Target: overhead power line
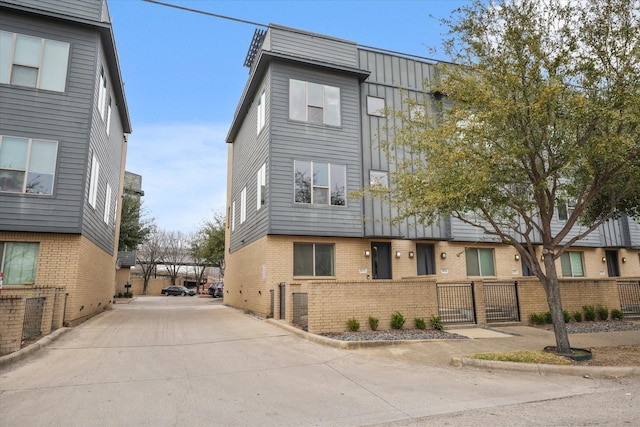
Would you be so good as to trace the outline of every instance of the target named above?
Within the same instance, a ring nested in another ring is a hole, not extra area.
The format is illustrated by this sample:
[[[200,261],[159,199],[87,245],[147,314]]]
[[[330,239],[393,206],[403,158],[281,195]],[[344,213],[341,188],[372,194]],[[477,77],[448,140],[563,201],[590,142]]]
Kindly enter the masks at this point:
[[[269,28],[269,25],[227,16],[204,11],[196,9],[189,8],[168,3],[158,1],[154,0],[143,0],[143,1],[164,6],[186,11],[205,15],[233,21],[248,24],[262,27]]]

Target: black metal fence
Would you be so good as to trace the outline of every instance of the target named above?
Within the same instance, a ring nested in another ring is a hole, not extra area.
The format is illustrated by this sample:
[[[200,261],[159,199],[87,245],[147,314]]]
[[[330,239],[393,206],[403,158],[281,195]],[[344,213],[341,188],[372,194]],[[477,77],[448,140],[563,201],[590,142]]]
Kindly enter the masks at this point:
[[[293,324],[301,326],[304,330],[308,330],[308,293],[293,293],[293,317],[292,322]]]
[[[625,316],[640,316],[640,280],[618,280],[618,285],[619,297],[621,306],[621,310]]]
[[[23,322],[22,341],[27,340],[42,335],[42,321],[45,302],[45,297],[38,297],[34,298],[26,298],[25,313]]]
[[[516,280],[512,282],[485,282],[483,287],[484,291],[484,298],[486,322],[520,322],[520,311],[518,297],[518,285]]]
[[[476,323],[476,311],[474,293],[474,282],[461,284],[437,284],[437,293],[438,313],[442,321],[447,324],[460,323]]]

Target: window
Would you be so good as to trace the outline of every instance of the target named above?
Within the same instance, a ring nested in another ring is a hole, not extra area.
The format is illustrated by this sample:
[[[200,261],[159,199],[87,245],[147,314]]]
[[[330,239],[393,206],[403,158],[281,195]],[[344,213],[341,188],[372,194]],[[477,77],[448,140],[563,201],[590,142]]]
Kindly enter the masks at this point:
[[[380,98],[371,96],[367,96],[367,114],[380,117],[384,117],[385,102],[384,98]]]
[[[576,252],[566,252],[562,254],[560,258],[561,262],[562,273],[563,277],[584,277],[584,273],[582,252]]]
[[[467,248],[465,251],[467,274],[467,276],[495,276],[494,263],[494,249],[474,248]]]
[[[45,195],[51,195],[53,190],[57,153],[57,142],[5,136],[0,136],[0,192],[12,192]]]
[[[417,258],[416,262],[417,266],[417,275],[431,275],[436,274],[435,267],[435,248],[433,244],[416,244],[416,254]]]
[[[558,219],[561,221],[567,221],[572,214],[575,209],[576,204],[575,200],[569,200],[569,201],[560,199],[562,200],[558,200],[558,208],[557,206],[558,214]]]
[[[297,80],[290,79],[289,107],[290,119],[298,121],[335,126],[341,126],[340,107],[340,88]]]
[[[234,200],[232,203],[231,222],[231,231],[234,231],[235,229],[235,222],[236,204]]]
[[[93,155],[92,160],[90,177],[89,188],[89,194],[88,201],[90,205],[94,208],[96,207],[97,196],[97,192],[99,176],[99,163],[95,155]]]
[[[110,220],[111,200],[111,188],[110,184],[107,183],[106,192],[105,205],[103,217],[104,222],[108,225]]]
[[[112,100],[111,96],[109,96],[107,106],[107,111],[106,128],[106,132],[107,136],[109,135],[110,131],[112,108],[111,103],[112,105]]]
[[[386,188],[388,188],[389,185],[388,180],[388,172],[384,171],[379,171],[371,170],[370,173],[370,186],[380,186]]]
[[[70,45],[67,43],[3,31],[0,31],[0,83],[64,92],[66,84],[67,71]]]
[[[246,220],[246,187],[244,187],[241,193],[240,210],[240,224],[244,223]]]
[[[422,121],[425,119],[426,115],[426,109],[424,105],[418,105],[420,104],[411,106],[409,113],[409,117],[411,121]]]
[[[7,285],[15,285],[34,284],[35,282],[37,260],[39,247],[39,243],[9,242],[0,242],[0,269],[4,274],[4,278],[3,283]]]
[[[264,89],[263,89],[258,99],[257,112],[257,134],[259,134],[265,124],[266,116],[266,93]]]
[[[320,162],[294,161],[295,177],[295,192],[294,199],[296,203],[342,206],[346,205],[346,166]]]
[[[299,243],[294,243],[294,276],[334,276],[334,244]]]
[[[101,67],[101,71],[99,80],[98,97],[98,102],[97,106],[100,113],[101,118],[104,119],[105,117],[105,106],[107,95],[107,81],[105,73],[104,67]]]
[[[257,172],[257,198],[256,202],[257,210],[260,210],[261,207],[265,205],[266,193],[266,164],[265,162]]]

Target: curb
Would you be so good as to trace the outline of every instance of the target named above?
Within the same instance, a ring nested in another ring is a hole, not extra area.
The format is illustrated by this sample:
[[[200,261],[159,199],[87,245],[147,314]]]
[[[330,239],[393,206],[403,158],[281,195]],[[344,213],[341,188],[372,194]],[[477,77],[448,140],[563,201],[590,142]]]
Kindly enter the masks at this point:
[[[463,356],[461,357],[453,357],[451,364],[457,367],[466,367],[477,368],[487,370],[497,370],[527,372],[531,372],[541,374],[558,374],[598,378],[614,378],[640,375],[640,367],[618,367],[596,366],[556,365],[523,363],[480,360]]]
[[[0,357],[0,369],[24,359],[36,352],[46,347],[68,332],[71,328],[63,327],[58,329],[34,343],[31,344],[15,352]]]

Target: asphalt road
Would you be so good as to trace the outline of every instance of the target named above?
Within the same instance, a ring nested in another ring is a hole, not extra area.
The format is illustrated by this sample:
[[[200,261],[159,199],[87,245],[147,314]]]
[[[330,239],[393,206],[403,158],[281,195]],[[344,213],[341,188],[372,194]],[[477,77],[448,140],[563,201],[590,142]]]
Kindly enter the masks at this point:
[[[607,380],[558,375],[547,375],[428,366],[399,360],[391,360],[325,346],[298,337],[276,326],[222,305],[221,301],[202,297],[139,297],[133,302],[120,305],[66,332],[48,346],[25,359],[6,366],[0,372],[0,426],[347,426],[380,425],[640,425],[640,386],[637,379]]]

